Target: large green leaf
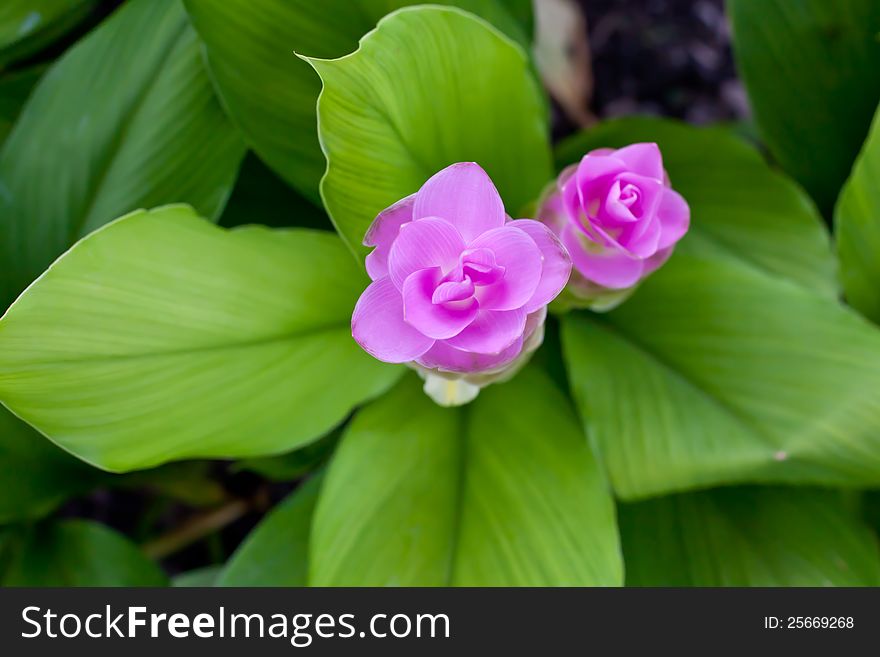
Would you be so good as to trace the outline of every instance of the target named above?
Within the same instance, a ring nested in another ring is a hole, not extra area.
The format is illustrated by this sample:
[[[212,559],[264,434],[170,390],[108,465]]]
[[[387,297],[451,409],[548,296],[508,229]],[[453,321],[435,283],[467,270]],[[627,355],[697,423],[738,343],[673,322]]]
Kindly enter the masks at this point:
[[[355,405],[386,390],[402,370],[380,363],[363,352],[350,336],[350,314],[366,279],[337,236],[326,232],[250,227],[227,231],[197,217],[188,206],[169,206],[150,212],[138,211],[95,232],[65,254],[15,302],[0,322],[0,401],[78,457],[106,469],[122,472],[185,457],[241,457],[286,451],[320,436],[344,418]]]
[[[197,38],[177,0],[132,0],[70,50],[41,79],[0,154],[0,255],[4,263],[0,277],[0,297],[7,303],[72,242],[117,216],[139,208],[180,201],[192,204],[205,216],[215,217],[224,204],[244,150],[240,139],[218,105],[200,57]]]
[[[318,184],[326,166],[317,137],[315,105],[322,86],[308,65],[295,57],[294,51],[317,57],[332,58],[346,55],[357,48],[358,41],[387,12],[414,3],[403,0],[293,0],[185,0],[186,7],[206,47],[208,65],[225,105],[251,145],[270,166],[312,200],[318,202]],[[530,3],[526,0],[444,0],[433,4],[454,4],[481,15],[527,47],[529,39],[523,29],[510,15],[530,16]]]
[[[337,60],[310,59],[325,85],[318,102],[319,133],[329,166],[320,186],[325,205],[339,232],[359,255],[366,254],[362,242],[365,232],[378,212],[415,191],[435,172],[457,161],[476,161],[491,175],[512,215],[535,197],[551,176],[545,108],[541,91],[533,78],[528,59],[520,47],[485,22],[455,8],[419,7],[399,10],[380,21],[378,28],[362,39],[357,52]]]
[[[310,583],[316,585],[621,585],[622,573],[614,507],[606,486],[567,400],[544,374],[532,366],[517,376],[511,383],[487,387],[471,405],[458,409],[440,408],[423,393],[412,374],[391,393],[356,415],[328,471],[314,517],[310,555]]]
[[[121,535],[97,523],[79,520],[71,520],[41,524],[24,530],[7,539],[4,572],[0,572],[0,582],[4,586],[52,587],[115,586],[165,586],[168,582],[166,577],[155,563],[151,561]]]
[[[316,476],[289,496],[280,504],[257,526],[233,555],[215,582],[216,586],[305,586],[307,578],[309,537],[313,513],[318,497],[321,478]]]
[[[838,494],[830,491],[784,488],[733,488],[674,496],[619,506],[620,528],[626,567],[627,586],[880,586],[880,554],[875,540],[868,529],[847,511]]]
[[[3,492],[0,496],[0,525],[12,521],[44,515],[69,496],[85,492],[102,480],[102,473],[90,467],[61,450],[4,409],[0,409],[0,482]]]
[[[874,0],[728,0],[727,5],[732,22],[734,48],[740,74],[747,88],[755,118],[765,143],[784,168],[806,187],[824,212],[829,213],[863,141],[880,94],[880,3]]]
[[[587,151],[602,147],[620,147],[633,142],[648,141],[659,143],[673,186],[684,195],[691,207],[693,226],[679,247],[679,251],[694,250],[734,258],[768,273],[792,279],[830,296],[836,296],[835,264],[828,234],[812,202],[797,186],[768,167],[756,150],[723,128],[697,128],[669,120],[642,117],[608,121],[563,142],[557,149],[557,164],[559,168],[578,161]]]
[[[795,482],[854,486],[880,483],[880,333],[848,309],[809,290],[728,260],[680,253],[644,283],[631,300],[603,318],[574,313],[564,319],[563,341],[572,388],[588,431],[599,450],[616,491],[624,498],[637,498],[701,486],[738,482]]]
[[[880,110],[878,110],[871,132],[855,165],[852,174],[842,192],[835,210],[835,226],[841,277],[847,300],[850,304],[875,322],[880,323]]]
[[[96,4],[96,0],[4,0],[0,7],[0,68],[10,63],[33,54],[75,26],[90,13]]]

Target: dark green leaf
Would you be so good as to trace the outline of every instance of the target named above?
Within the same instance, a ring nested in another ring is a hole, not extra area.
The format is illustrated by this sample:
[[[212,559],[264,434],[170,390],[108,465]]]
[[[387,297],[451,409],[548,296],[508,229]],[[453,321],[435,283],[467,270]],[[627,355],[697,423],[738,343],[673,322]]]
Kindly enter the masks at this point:
[[[90,13],[97,3],[96,0],[4,0],[0,7],[0,68],[38,52],[44,47],[74,27]]]
[[[12,539],[11,556],[0,578],[3,586],[54,587],[115,586],[165,586],[168,582],[162,571],[137,548],[121,535],[98,523],[80,520],[70,520],[43,524],[24,530]]]
[[[828,214],[861,146],[880,96],[880,3],[874,0],[728,0],[727,5],[732,23],[734,47],[739,71],[748,91],[755,119],[767,146],[784,168],[806,187],[823,211]]]
[[[285,179],[314,201],[318,202],[318,184],[326,166],[317,137],[315,106],[321,86],[311,67],[295,58],[294,52],[325,58],[341,57],[355,50],[361,37],[373,28],[381,17],[395,9],[414,3],[403,0],[290,0],[185,0],[186,7],[200,36],[206,45],[208,63],[218,89],[228,110],[256,152]],[[442,0],[433,4],[455,4],[482,16],[526,47],[529,42],[531,10],[528,0],[505,2],[498,0]],[[528,34],[509,14],[507,8],[520,19],[529,17]]]
[[[281,586],[305,586],[308,567],[308,551],[311,523],[321,484],[321,477],[315,477],[290,495],[266,516],[233,555],[216,581],[216,586],[242,586],[246,587]]]
[[[4,265],[0,277],[0,296],[8,302],[77,239],[114,218],[132,210],[173,202],[189,202],[204,216],[217,217],[228,195],[244,150],[240,138],[222,112],[201,61],[198,40],[177,0],[135,0],[125,5],[70,50],[42,77],[0,153],[0,252]]]
[[[848,303],[874,322],[880,323],[880,111],[878,111],[869,137],[847,183],[842,192],[835,211],[835,226],[842,281]]]
[[[839,494],[831,491],[784,488],[735,488],[680,495],[620,506],[619,515],[628,586],[880,586],[880,556],[875,539],[864,525],[845,507]]]

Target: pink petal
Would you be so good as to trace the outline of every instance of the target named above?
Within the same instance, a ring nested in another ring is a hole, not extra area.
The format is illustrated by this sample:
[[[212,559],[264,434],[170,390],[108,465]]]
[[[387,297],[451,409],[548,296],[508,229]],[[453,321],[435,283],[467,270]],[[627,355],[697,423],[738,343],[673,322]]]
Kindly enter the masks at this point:
[[[570,218],[585,225],[588,219],[595,218],[598,214],[603,200],[615,177],[626,170],[626,165],[618,158],[606,155],[595,155],[591,153],[583,157],[573,175],[568,178],[562,186],[562,196],[563,206]]]
[[[376,358],[386,362],[397,363],[408,362],[428,351],[435,342],[404,322],[403,301],[400,293],[387,276],[370,284],[359,298],[354,310],[351,324],[353,337],[363,349]]]
[[[519,337],[509,346],[497,354],[485,354],[466,351],[450,346],[447,341],[437,341],[431,349],[417,359],[418,363],[426,368],[452,372],[465,373],[482,372],[499,369],[516,359],[523,347],[523,338]]]
[[[458,334],[474,320],[478,313],[479,303],[472,297],[463,301],[444,304],[437,304],[432,301],[434,292],[441,280],[443,275],[439,267],[417,271],[408,276],[403,286],[403,314],[406,322],[421,333],[434,339],[450,338]]]
[[[477,289],[481,308],[488,310],[512,310],[524,306],[533,296],[541,279],[542,267],[542,254],[535,242],[528,234],[518,228],[508,225],[488,231],[469,244],[469,250],[488,249],[494,253],[496,264],[504,268],[504,276],[495,283]]]
[[[470,299],[474,294],[475,290],[475,286],[472,280],[466,277],[463,281],[458,281],[452,280],[439,283],[434,290],[432,297],[432,303],[439,304]]]
[[[646,258],[651,256],[657,251],[661,233],[661,224],[655,215],[649,220],[643,220],[633,230],[624,232],[619,239],[619,243],[629,252],[633,255],[639,258]]]
[[[674,244],[688,231],[690,222],[690,210],[688,204],[681,195],[671,189],[665,188],[657,213],[662,230],[659,242],[659,248],[664,248]]]
[[[508,226],[516,227],[528,234],[538,247],[543,257],[541,278],[533,295],[524,307],[526,313],[531,313],[552,301],[562,290],[568,282],[572,267],[571,260],[567,251],[555,234],[545,225],[534,220],[521,219],[509,223]]]
[[[415,194],[405,198],[384,210],[378,215],[369,228],[363,242],[365,246],[376,247],[366,258],[365,263],[368,274],[373,281],[388,275],[387,261],[392,244],[398,235],[402,225],[411,221]]]
[[[465,245],[457,229],[445,220],[431,217],[401,225],[399,236],[393,243],[388,259],[388,267],[390,278],[398,289],[402,290],[405,279],[414,272],[439,266],[444,273],[457,266],[459,256]]]
[[[633,256],[617,245],[603,247],[593,244],[585,247],[579,232],[569,225],[563,232],[562,241],[568,250],[574,266],[580,274],[593,283],[612,289],[625,289],[637,283],[643,275],[644,261]]]
[[[502,200],[490,178],[480,166],[472,162],[464,162],[451,165],[432,176],[417,193],[414,208],[414,217],[440,217],[454,225],[465,240],[469,242],[488,230],[502,226],[505,221],[505,214]]]
[[[664,180],[664,171],[660,149],[656,143],[636,143],[614,151],[614,156],[624,162],[629,171],[660,181]]]
[[[649,258],[644,261],[644,269],[642,275],[643,279],[655,271],[667,261],[672,254],[675,246],[670,246],[659,250]]]
[[[471,324],[454,337],[447,339],[446,343],[451,346],[468,351],[486,354],[499,354],[523,335],[526,321],[526,312],[521,308],[514,310],[506,311],[480,310]]]

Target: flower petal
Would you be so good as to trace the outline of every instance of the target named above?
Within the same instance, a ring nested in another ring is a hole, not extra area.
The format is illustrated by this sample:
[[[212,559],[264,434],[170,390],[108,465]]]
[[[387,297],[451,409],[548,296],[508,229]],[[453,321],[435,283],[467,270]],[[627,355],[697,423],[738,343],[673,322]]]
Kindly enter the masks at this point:
[[[527,313],[521,308],[507,311],[480,310],[473,321],[457,335],[446,340],[447,345],[468,351],[486,354],[499,354],[517,340],[523,336]]]
[[[618,245],[599,247],[595,244],[585,245],[576,228],[569,226],[563,232],[562,241],[571,256],[574,267],[586,279],[601,286],[613,289],[623,289],[631,286],[638,282],[642,276],[644,264],[642,260],[631,255]]]
[[[388,275],[387,261],[392,244],[397,237],[402,225],[412,220],[412,216],[415,194],[401,200],[381,212],[372,223],[364,237],[363,245],[376,248],[366,257],[365,263],[368,274],[373,281]]]
[[[661,181],[665,179],[661,151],[656,143],[635,143],[619,149],[614,152],[614,156],[625,163],[629,171]]]
[[[644,269],[642,275],[642,279],[643,279],[663,265],[669,259],[674,249],[674,245],[659,250],[644,262]]]
[[[457,266],[459,256],[465,245],[461,236],[454,226],[442,219],[432,217],[406,223],[401,226],[399,235],[392,245],[388,260],[388,269],[391,280],[399,290],[403,289],[404,282],[408,276],[417,271],[430,268],[439,267],[444,273]]]
[[[480,166],[472,162],[464,162],[451,165],[432,176],[417,193],[414,206],[414,218],[439,217],[446,220],[455,226],[466,242],[470,242],[484,232],[504,225],[505,217],[503,203],[492,181]]]
[[[666,188],[657,211],[657,216],[661,225],[661,233],[659,244],[660,249],[673,245],[688,231],[690,222],[690,208],[682,196],[673,190]]]
[[[497,354],[485,354],[466,351],[450,346],[447,341],[437,341],[430,350],[418,358],[416,362],[426,368],[450,372],[466,373],[485,372],[501,368],[515,360],[522,350],[524,341],[521,337]]]
[[[505,311],[523,307],[533,296],[541,279],[542,269],[542,254],[534,240],[525,232],[509,225],[488,231],[469,244],[469,249],[489,249],[494,253],[496,265],[504,267],[504,276],[496,282],[478,289],[477,294],[482,309]]]
[[[531,313],[548,304],[562,291],[569,279],[572,267],[572,263],[567,251],[555,234],[545,225],[536,221],[524,219],[519,219],[507,224],[525,232],[537,245],[543,257],[541,278],[534,293],[524,307],[526,313]]]
[[[359,298],[353,313],[351,326],[353,337],[363,349],[376,358],[386,362],[397,363],[408,362],[428,351],[434,343],[433,339],[425,336],[404,321],[403,302],[401,294],[387,277],[370,284]]]
[[[449,304],[434,304],[432,298],[435,290],[442,279],[443,274],[439,268],[431,268],[412,273],[405,281],[403,287],[403,313],[406,322],[421,333],[434,339],[450,338],[458,334],[474,320],[478,313],[479,303],[473,298]]]

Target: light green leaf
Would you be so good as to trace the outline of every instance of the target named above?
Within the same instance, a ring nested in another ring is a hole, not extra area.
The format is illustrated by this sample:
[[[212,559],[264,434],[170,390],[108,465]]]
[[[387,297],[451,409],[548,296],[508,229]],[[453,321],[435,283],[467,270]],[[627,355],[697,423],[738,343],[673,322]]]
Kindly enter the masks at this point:
[[[169,206],[150,212],[138,211],[101,229],[75,245],[18,299],[0,322],[0,400],[21,417],[80,458],[108,470],[127,471],[187,457],[245,457],[286,451],[323,435],[344,418],[354,406],[386,390],[402,371],[369,358],[350,337],[350,313],[366,281],[339,239],[330,233],[304,230],[274,231],[256,226],[226,231],[198,218],[188,206]]]
[[[840,304],[780,279],[775,279],[731,261],[680,253],[644,283],[631,300],[602,319],[575,313],[563,319],[563,342],[572,388],[590,437],[597,446],[616,491],[623,498],[638,498],[708,485],[744,482],[788,482],[853,486],[880,485],[880,333]]]
[[[286,180],[315,202],[319,201],[318,184],[326,166],[317,137],[315,105],[321,88],[320,82],[308,65],[295,57],[294,52],[325,58],[341,57],[356,49],[361,36],[373,29],[380,18],[391,10],[414,3],[401,0],[288,0],[184,0],[195,27],[206,46],[207,59],[214,81],[227,109],[255,151]],[[505,2],[498,0],[445,0],[433,4],[455,4],[482,16],[526,47],[529,41],[524,31],[507,10],[530,18],[531,9],[528,0]]]
[[[767,145],[775,157],[811,194],[823,211],[828,214],[867,133],[871,118],[880,97],[880,38],[880,3],[874,0],[729,0],[727,6],[733,27],[733,41],[739,73],[745,83],[756,122]]]
[[[166,577],[155,563],[150,560],[123,536],[104,526],[90,521],[70,520],[43,524],[23,530],[21,534],[12,538],[12,544],[5,547],[11,551],[4,573],[0,573],[0,582],[6,587],[72,587],[95,586],[105,587],[128,586],[165,586],[168,582]]]
[[[364,37],[357,52],[337,60],[309,59],[325,84],[318,103],[319,135],[329,164],[320,189],[326,208],[343,238],[361,257],[367,252],[361,244],[368,226],[380,211],[415,191],[435,172],[458,161],[477,161],[494,180],[511,215],[535,198],[551,177],[545,108],[542,94],[531,73],[527,57],[517,45],[482,20],[453,8],[420,7],[400,10],[381,20],[376,30]]]
[[[0,409],[0,481],[3,493],[0,497],[0,524],[23,519],[38,517],[48,513],[67,498],[87,491],[104,479],[103,473],[90,467],[61,450],[4,409]]]
[[[88,15],[96,5],[96,0],[4,0],[0,7],[0,68],[38,52],[44,47],[74,27]]]
[[[692,229],[678,247],[678,251],[694,251],[734,258],[768,273],[789,278],[830,296],[836,296],[835,263],[827,231],[812,202],[795,184],[769,168],[756,150],[723,128],[698,128],[669,120],[642,117],[608,121],[563,142],[557,149],[557,164],[559,168],[578,161],[587,151],[602,147],[619,147],[639,141],[657,142],[661,148],[665,165],[673,185],[689,202],[692,213]]]
[[[542,372],[531,366],[509,383],[487,387],[472,404],[458,409],[441,408],[424,395],[414,374],[403,380],[395,390],[355,416],[330,466],[314,517],[310,554],[310,584],[315,585],[469,586],[621,585],[622,571],[613,502],[567,400]]]
[[[0,152],[0,252],[4,265],[0,278],[0,297],[9,301],[78,238],[118,216],[139,208],[174,202],[190,202],[205,216],[217,216],[231,187],[244,150],[239,136],[221,111],[201,61],[198,40],[177,0],[132,0],[71,49],[43,76]]]
[[[835,230],[842,282],[848,302],[868,318],[880,324],[880,110],[878,110],[870,135],[842,192],[835,210]]]
[[[312,518],[320,487],[321,477],[315,477],[298,489],[272,510],[252,532],[233,555],[216,581],[217,586],[265,587],[270,586],[306,586],[309,540]]]
[[[880,556],[875,539],[867,528],[845,508],[840,495],[832,491],[784,488],[733,488],[674,496],[618,507],[628,586],[752,586],[775,587],[808,586],[880,586]]]

